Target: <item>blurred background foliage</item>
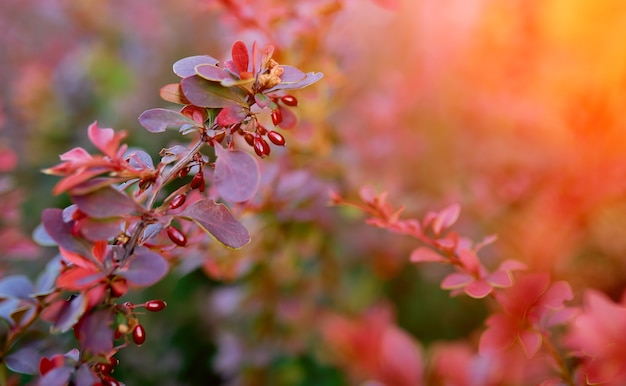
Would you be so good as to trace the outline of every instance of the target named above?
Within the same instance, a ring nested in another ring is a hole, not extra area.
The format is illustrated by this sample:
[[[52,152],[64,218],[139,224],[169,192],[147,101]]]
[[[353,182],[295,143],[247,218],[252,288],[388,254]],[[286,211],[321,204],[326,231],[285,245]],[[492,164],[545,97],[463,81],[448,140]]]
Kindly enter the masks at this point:
[[[436,341],[462,339],[473,342],[487,312],[486,305],[467,298],[451,298],[437,287],[446,269],[407,263],[414,242],[367,227],[351,210],[327,206],[330,189],[352,197],[363,184],[389,191],[393,202],[406,206],[406,214],[416,216],[458,201],[464,209],[457,230],[476,239],[495,232],[500,240],[483,254],[490,263],[510,257],[571,283],[577,293],[592,286],[619,298],[626,283],[626,134],[622,116],[626,103],[626,15],[622,1],[552,0],[416,0],[412,1],[316,0],[295,1],[191,0],[136,2],[117,0],[5,0],[0,3],[0,140],[9,158],[3,159],[6,182],[5,226],[29,234],[38,223],[41,209],[68,205],[67,199],[49,194],[56,179],[39,173],[57,162],[59,154],[77,145],[89,148],[85,128],[92,122],[130,132],[130,143],[154,154],[178,137],[172,134],[149,135],[137,125],[137,116],[146,109],[168,105],[158,97],[159,87],[176,80],[170,66],[179,58],[205,53],[225,59],[234,40],[276,45],[278,62],[326,74],[321,83],[297,93],[299,126],[287,135],[287,148],[262,161],[265,182],[257,200],[247,208],[237,209],[252,232],[254,243],[236,253],[207,245],[207,256],[193,256],[166,280],[143,293],[130,294],[129,301],[162,298],[170,304],[164,312],[142,318],[149,337],[144,347],[122,350],[117,376],[128,384],[173,385],[241,384],[250,385],[349,385],[351,370],[330,355],[333,343],[320,338],[320,323],[328,313],[357,316],[381,303],[393,310],[396,322],[426,348]],[[1,271],[37,273],[54,251],[25,249],[18,252],[36,261],[6,253]]]

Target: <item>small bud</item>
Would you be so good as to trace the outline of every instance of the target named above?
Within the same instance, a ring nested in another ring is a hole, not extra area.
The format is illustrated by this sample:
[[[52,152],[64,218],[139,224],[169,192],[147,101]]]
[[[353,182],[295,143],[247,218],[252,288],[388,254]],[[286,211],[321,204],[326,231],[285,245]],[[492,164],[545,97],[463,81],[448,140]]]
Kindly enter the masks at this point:
[[[296,106],[298,105],[298,101],[294,96],[290,95],[286,95],[281,97],[281,100],[285,105],[290,106]]]
[[[175,209],[178,208],[184,204],[186,200],[186,195],[184,194],[178,194],[172,199],[169,205],[170,210],[171,209]]]
[[[187,244],[187,240],[184,234],[178,229],[172,226],[168,226],[167,229],[167,234],[171,241],[178,245],[179,246],[183,247]]]
[[[166,307],[167,303],[161,300],[152,300],[145,303],[145,309],[152,312],[157,312],[162,310]]]
[[[275,131],[269,131],[267,134],[268,139],[275,145],[284,146],[285,142],[285,138],[279,133]]]
[[[140,346],[145,342],[146,338],[145,330],[141,324],[137,324],[134,329],[132,333],[133,342],[137,345]]]
[[[280,110],[281,109],[276,109],[272,111],[271,114],[272,121],[275,126],[280,124],[282,121],[283,120],[282,113]]]

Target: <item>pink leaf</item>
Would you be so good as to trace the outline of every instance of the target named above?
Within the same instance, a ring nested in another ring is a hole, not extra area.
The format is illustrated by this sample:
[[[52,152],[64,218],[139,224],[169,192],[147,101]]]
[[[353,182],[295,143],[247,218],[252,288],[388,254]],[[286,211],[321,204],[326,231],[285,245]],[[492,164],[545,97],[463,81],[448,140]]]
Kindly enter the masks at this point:
[[[540,348],[542,343],[542,337],[539,332],[531,331],[527,330],[520,333],[518,337],[526,355],[528,358],[532,358]]]
[[[462,273],[452,273],[445,277],[441,283],[441,288],[450,290],[451,289],[461,288],[474,280],[472,276]]]
[[[255,158],[243,151],[237,150],[227,150],[218,145],[215,148],[217,159],[215,163],[214,183],[221,197],[230,202],[242,202],[247,201],[253,197],[259,187],[260,181],[260,173],[258,164]]]
[[[515,338],[513,334],[515,330],[507,316],[503,314],[494,314],[487,319],[486,323],[489,327],[481,336],[479,346],[479,352],[481,356],[489,355],[507,348],[513,344]]]
[[[560,309],[564,307],[563,302],[569,300],[573,299],[573,294],[572,290],[570,286],[567,282],[563,281],[559,281],[552,284],[548,290],[544,293],[541,302],[543,306],[552,309]]]
[[[82,163],[93,159],[93,158],[84,148],[77,147],[70,150],[62,154],[60,157],[61,161],[66,161]]]
[[[493,288],[490,284],[483,280],[477,280],[470,283],[465,286],[465,293],[470,297],[478,299],[486,297],[490,293],[492,292]]]
[[[512,286],[513,282],[511,274],[505,271],[499,271],[492,272],[487,278],[487,282],[493,286],[503,288]]]
[[[418,247],[411,253],[410,257],[410,261],[415,263],[416,262],[441,262],[446,261],[441,255],[433,251],[432,249],[424,247]]]
[[[460,206],[457,204],[453,204],[439,212],[433,221],[432,226],[433,230],[436,234],[440,234],[444,230],[448,228],[454,224],[457,220],[459,216],[460,212]]]
[[[213,236],[218,241],[228,247],[235,249],[245,246],[250,240],[250,236],[246,228],[238,221],[234,218],[226,206],[222,204],[218,204],[209,199],[205,199],[197,201],[186,208],[180,215],[192,220],[205,231]]]
[[[236,41],[232,47],[232,56],[233,62],[238,70],[239,73],[246,72],[248,71],[249,58],[248,51],[247,47],[245,43],[241,41]]]
[[[384,331],[381,338],[381,347],[379,356],[382,379],[386,384],[400,386],[417,386],[422,385],[422,372],[423,364],[420,351],[411,336],[395,326],[389,326]]]

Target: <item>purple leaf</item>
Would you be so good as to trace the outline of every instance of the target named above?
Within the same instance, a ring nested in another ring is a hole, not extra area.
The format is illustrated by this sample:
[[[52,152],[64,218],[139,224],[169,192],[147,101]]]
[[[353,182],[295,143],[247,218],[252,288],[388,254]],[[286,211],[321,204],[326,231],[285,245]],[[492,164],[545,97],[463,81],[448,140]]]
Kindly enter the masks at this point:
[[[296,126],[297,122],[297,118],[290,108],[287,108],[283,106],[279,106],[279,109],[282,115],[282,120],[277,126],[283,129],[287,130],[292,129]]]
[[[72,225],[63,221],[62,209],[51,208],[49,209],[45,209],[42,213],[42,222],[47,234],[62,248],[69,251],[77,253],[83,253],[88,252],[79,242],[77,239],[72,236]]]
[[[78,338],[81,343],[84,350],[96,355],[109,353],[113,348],[114,333],[111,327],[113,320],[113,315],[110,309],[103,309],[92,313],[84,317],[79,326],[78,331]]]
[[[87,298],[82,294],[80,294],[75,297],[65,302],[61,308],[56,318],[52,331],[61,333],[66,331],[73,327],[79,320],[85,312],[87,305]]]
[[[15,310],[20,306],[20,300],[14,298],[10,298],[2,301],[0,301],[0,318],[4,319],[13,325],[13,320],[11,316]]]
[[[6,365],[11,371],[24,374],[36,374],[39,370],[38,366],[41,356],[37,350],[27,347],[25,347],[11,354],[6,357]]]
[[[302,81],[306,78],[307,74],[296,68],[292,66],[284,65],[279,66],[283,69],[283,73],[280,76],[281,80],[281,84],[294,83]]]
[[[151,286],[163,278],[169,272],[169,264],[162,256],[145,248],[136,248],[128,266],[123,270],[117,272],[120,276],[125,277],[131,285],[142,287]]]
[[[242,202],[247,201],[253,197],[259,187],[260,181],[260,173],[258,164],[255,158],[246,152],[238,150],[229,150],[225,149],[220,146],[215,147],[217,159],[215,163],[214,183],[221,197],[230,202]]]
[[[34,295],[38,297],[48,295],[53,292],[56,288],[56,280],[59,274],[61,267],[60,263],[61,259],[60,255],[57,255],[56,257],[48,262],[43,272],[40,274],[35,283],[35,291]]]
[[[99,384],[99,379],[97,379],[87,363],[83,363],[75,373],[74,380],[75,386],[91,386]]]
[[[232,88],[224,87],[218,83],[209,81],[197,75],[182,79],[181,86],[186,97],[196,106],[211,108],[220,108],[235,104],[247,107],[245,100],[246,96],[245,92],[237,88]]]
[[[58,367],[51,370],[42,377],[39,381],[38,386],[64,386],[68,384],[70,377],[74,371],[73,367],[64,366]]]
[[[80,230],[82,235],[87,239],[91,241],[108,240],[115,237],[120,234],[122,221],[118,219],[106,220],[90,218],[86,218],[80,221]]]
[[[111,187],[107,187],[84,195],[72,195],[72,200],[78,207],[81,211],[94,218],[107,218],[119,216],[125,216],[135,212],[140,212],[144,209],[133,200],[133,199]]]
[[[250,235],[244,226],[234,218],[226,206],[222,204],[218,204],[208,198],[194,202],[181,213],[181,216],[192,220],[197,224],[205,231],[212,235],[216,240],[228,247],[235,249],[245,246],[250,240]]]
[[[160,108],[154,108],[143,112],[139,117],[140,124],[148,131],[154,133],[158,133],[166,131],[167,128],[175,128],[177,131],[181,126],[186,125],[198,126],[198,123],[191,119],[176,111]]]
[[[206,55],[201,55],[197,56],[194,56],[181,59],[174,63],[173,68],[174,73],[183,78],[195,75],[196,71],[195,72],[196,66],[204,64],[214,65],[218,63],[218,60],[210,56]]]
[[[309,72],[311,73],[306,73],[306,77],[302,80],[294,83],[288,83],[290,82],[284,83],[282,82],[270,89],[265,92],[271,92],[279,90],[289,90],[300,89],[308,86],[318,81],[323,77],[323,73],[317,73]]]
[[[226,79],[232,79],[230,74],[219,67],[212,65],[200,65],[196,67],[196,74],[207,80],[212,81],[219,82]]]
[[[20,275],[15,275],[13,276],[7,276],[0,280],[0,298],[14,298],[18,299],[29,300],[30,296],[33,292],[33,287],[30,281],[27,277]]]

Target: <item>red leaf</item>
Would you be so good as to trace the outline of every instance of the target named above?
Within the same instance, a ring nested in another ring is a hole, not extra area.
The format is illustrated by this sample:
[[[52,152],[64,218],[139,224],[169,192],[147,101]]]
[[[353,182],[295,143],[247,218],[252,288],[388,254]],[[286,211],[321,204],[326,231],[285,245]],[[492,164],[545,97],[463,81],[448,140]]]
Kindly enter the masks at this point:
[[[248,71],[248,67],[249,61],[248,51],[247,47],[245,43],[241,41],[237,41],[233,44],[232,51],[232,56],[233,62],[237,68],[239,73],[246,72]]]
[[[224,149],[220,146],[215,146],[217,159],[215,163],[214,183],[221,197],[230,202],[242,202],[250,200],[256,192],[260,183],[260,173],[258,164],[254,157],[246,152],[238,150],[228,150]]]
[[[250,240],[250,236],[246,228],[238,221],[234,218],[226,206],[222,204],[218,204],[209,199],[204,199],[195,202],[185,209],[181,216],[191,219],[205,231],[213,236],[218,241],[228,247],[235,249],[240,248],[248,244]]]
[[[216,118],[216,123],[219,125],[224,127],[235,124],[242,121],[248,116],[248,110],[240,106],[236,105],[232,105],[224,108],[219,112]]]

